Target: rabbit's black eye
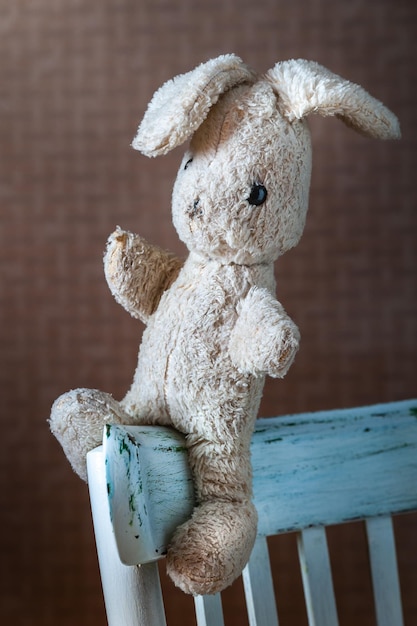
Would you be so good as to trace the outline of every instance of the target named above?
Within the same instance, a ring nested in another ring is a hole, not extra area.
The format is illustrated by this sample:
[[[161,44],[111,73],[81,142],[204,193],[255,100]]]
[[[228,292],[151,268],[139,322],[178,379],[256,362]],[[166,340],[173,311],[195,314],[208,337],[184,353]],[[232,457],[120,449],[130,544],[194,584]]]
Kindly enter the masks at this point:
[[[184,166],[184,169],[185,171],[192,162],[193,160],[193,158],[189,158],[191,159],[188,159]]]
[[[252,186],[249,198],[247,199],[250,205],[257,206],[261,205],[265,202],[267,195],[267,191],[265,187],[261,184],[256,183],[252,185]]]

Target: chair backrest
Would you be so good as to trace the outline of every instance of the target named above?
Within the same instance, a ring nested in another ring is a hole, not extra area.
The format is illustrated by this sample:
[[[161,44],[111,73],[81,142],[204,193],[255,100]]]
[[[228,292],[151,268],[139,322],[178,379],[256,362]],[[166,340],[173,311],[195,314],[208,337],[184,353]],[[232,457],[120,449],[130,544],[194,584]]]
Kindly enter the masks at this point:
[[[417,509],[417,399],[362,408],[320,412],[258,420],[251,447],[254,480],[254,499],[259,515],[258,536],[250,560],[243,573],[243,579],[250,626],[278,626],[278,621],[266,537],[280,533],[297,531],[300,563],[310,626],[337,626],[338,622],[325,529],[327,525],[362,519],[366,522],[377,622],[378,626],[401,626],[403,622],[392,520],[392,515]],[[107,426],[102,445],[88,455],[89,485],[99,560],[109,626],[161,626],[166,624],[156,561],[163,556],[173,530],[188,517],[193,506],[193,489],[183,437],[172,429],[153,426]],[[213,596],[200,596],[195,599],[198,626],[220,626],[224,624],[220,594]]]

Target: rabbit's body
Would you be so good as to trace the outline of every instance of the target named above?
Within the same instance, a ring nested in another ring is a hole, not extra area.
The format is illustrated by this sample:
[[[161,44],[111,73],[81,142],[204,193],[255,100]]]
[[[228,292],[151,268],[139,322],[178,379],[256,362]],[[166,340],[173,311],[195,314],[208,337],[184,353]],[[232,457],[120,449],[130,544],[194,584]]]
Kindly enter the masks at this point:
[[[354,85],[312,62],[301,60],[279,63],[263,76],[258,76],[237,57],[227,54],[165,84],[153,97],[132,146],[149,156],[164,154],[190,137],[191,143],[178,172],[172,199],[173,223],[190,253],[185,263],[119,228],[110,238],[105,259],[106,278],[117,301],[146,324],[132,387],[120,403],[104,392],[85,389],[66,393],[53,404],[51,426],[76,471],[85,478],[85,453],[100,443],[105,422],[170,424],[185,434],[198,502],[191,518],[176,530],[168,550],[168,572],[177,585],[190,594],[218,593],[238,576],[248,559],[256,536],[256,512],[251,501],[250,439],[259,406],[265,375],[284,377],[298,348],[299,332],[275,297],[274,260],[298,243],[305,225],[311,169],[311,143],[305,117],[310,113],[338,116],[351,127],[371,137],[390,138],[399,137],[399,125],[392,113],[358,86]]]
[[[149,318],[142,339],[137,368],[133,385],[123,402],[124,409],[141,422],[172,424],[183,433],[203,436],[210,440],[222,439],[225,435],[224,428],[231,435],[241,431],[243,415],[245,421],[253,421],[253,414],[257,412],[264,377],[258,378],[239,370],[232,362],[228,350],[223,349],[230,342],[230,335],[236,323],[239,305],[253,286],[265,288],[273,295],[275,284],[272,265],[243,266],[234,264],[226,265],[191,254],[186,261],[176,280],[162,295],[158,308]],[[212,415],[214,409],[222,414],[224,419],[206,419],[206,415]],[[212,405],[216,396],[216,406]]]

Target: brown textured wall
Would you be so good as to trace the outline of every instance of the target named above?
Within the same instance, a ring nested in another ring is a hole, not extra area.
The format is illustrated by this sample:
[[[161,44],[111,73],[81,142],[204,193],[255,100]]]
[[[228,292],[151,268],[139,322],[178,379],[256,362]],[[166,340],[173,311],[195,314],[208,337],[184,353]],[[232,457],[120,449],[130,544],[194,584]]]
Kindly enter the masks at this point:
[[[105,623],[86,486],[73,474],[46,424],[52,400],[67,389],[79,386],[97,387],[122,397],[132,377],[142,327],[114,302],[104,282],[101,258],[106,237],[118,223],[173,251],[183,252],[169,219],[170,191],[181,151],[151,161],[128,147],[152,92],[165,80],[217,54],[234,51],[261,72],[279,60],[294,57],[311,58],[367,88],[396,112],[402,124],[403,141],[382,143],[361,138],[335,120],[313,119],[314,161],[309,218],[302,243],[277,264],[279,297],[302,331],[302,347],[286,380],[267,383],[262,408],[263,415],[356,405],[416,396],[416,164],[417,4],[411,0],[348,0],[206,0],[53,0],[0,0],[0,396],[2,439],[0,459],[1,495],[0,623],[19,625],[96,625]],[[340,560],[334,574],[345,614],[341,625],[374,623],[365,604],[369,583],[361,525],[350,525],[330,532],[331,553]],[[301,626],[305,623],[298,573],[290,563],[296,558],[293,537],[273,539],[272,559],[283,624]],[[406,516],[398,522],[398,545],[408,626],[417,621],[416,548],[416,516]],[[190,599],[163,582],[173,603],[174,624],[193,624]],[[242,589],[239,582],[225,594],[228,624],[245,624],[245,617],[235,605]]]

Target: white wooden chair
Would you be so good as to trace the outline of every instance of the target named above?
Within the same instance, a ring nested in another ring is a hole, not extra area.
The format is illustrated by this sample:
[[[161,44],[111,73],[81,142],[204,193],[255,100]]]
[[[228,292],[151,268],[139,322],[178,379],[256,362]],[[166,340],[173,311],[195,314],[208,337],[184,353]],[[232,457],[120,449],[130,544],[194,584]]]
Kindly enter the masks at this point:
[[[298,531],[298,546],[309,624],[317,626],[337,626],[338,622],[326,537],[325,526],[360,519],[366,520],[366,524],[377,621],[378,626],[402,626],[403,622],[392,520],[392,515],[417,509],[417,399],[362,408],[322,412],[258,420],[252,443],[252,460],[254,471],[254,499],[259,515],[258,537],[250,560],[243,573],[243,579],[250,626],[278,626],[266,536],[292,531]],[[102,446],[88,454],[89,485],[101,575],[109,626],[161,626],[166,624],[157,564],[157,560],[162,557],[173,529],[188,517],[193,505],[193,490],[182,436],[170,429],[157,427],[110,426],[106,429]],[[220,594],[195,598],[197,626],[220,626],[224,624]]]

